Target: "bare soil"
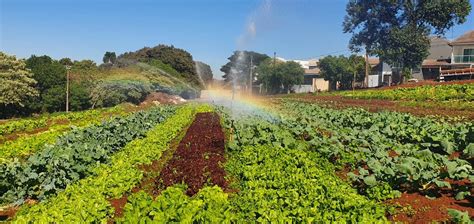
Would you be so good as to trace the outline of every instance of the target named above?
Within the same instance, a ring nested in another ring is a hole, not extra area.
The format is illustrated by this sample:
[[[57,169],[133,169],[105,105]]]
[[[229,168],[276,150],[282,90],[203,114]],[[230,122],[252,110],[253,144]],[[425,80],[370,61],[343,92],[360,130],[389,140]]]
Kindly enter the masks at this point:
[[[470,217],[474,217],[474,203],[468,199],[457,201],[450,194],[444,194],[433,199],[430,199],[419,193],[403,193],[401,197],[399,198],[388,201],[387,203],[391,205],[395,205],[404,207],[404,209],[399,209],[400,212],[388,218],[395,222],[412,223],[421,224],[437,222],[445,222],[451,218],[448,214],[448,208],[459,210],[464,212],[467,211]]]
[[[149,94],[146,98],[140,105],[141,106],[148,104],[156,105],[159,104],[172,104],[172,105],[176,104],[180,104],[186,102],[186,100],[181,97],[176,95],[172,95],[160,92],[156,92]]]

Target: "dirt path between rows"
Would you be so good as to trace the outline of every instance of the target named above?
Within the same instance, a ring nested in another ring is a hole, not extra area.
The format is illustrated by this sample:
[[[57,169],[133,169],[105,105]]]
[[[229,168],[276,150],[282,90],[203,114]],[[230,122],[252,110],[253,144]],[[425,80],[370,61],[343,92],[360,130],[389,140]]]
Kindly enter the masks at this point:
[[[171,143],[170,148],[164,152],[160,159],[152,162],[152,164],[140,167],[144,171],[144,177],[139,185],[132,189],[132,194],[142,190],[154,197],[158,196],[167,187],[177,184],[185,183],[188,187],[186,194],[191,196],[197,193],[200,189],[206,185],[217,185],[226,191],[228,184],[225,177],[225,171],[223,165],[225,161],[225,136],[220,123],[220,119],[217,113],[198,113],[193,122],[187,130],[185,135],[178,136],[175,141]],[[121,217],[129,194],[125,194],[123,197],[109,200],[115,211],[114,217]],[[109,220],[110,224],[114,220]]]

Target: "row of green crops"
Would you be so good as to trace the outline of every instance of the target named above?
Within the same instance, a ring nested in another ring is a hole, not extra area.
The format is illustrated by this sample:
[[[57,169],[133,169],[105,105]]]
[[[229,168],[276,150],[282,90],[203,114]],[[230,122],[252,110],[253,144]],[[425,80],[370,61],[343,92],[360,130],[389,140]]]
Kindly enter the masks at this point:
[[[115,118],[98,125],[91,126],[87,128],[74,130],[59,138],[54,145],[47,145],[44,149],[33,154],[26,161],[21,162],[16,159],[8,163],[0,164],[0,204],[7,204],[11,203],[20,204],[23,200],[28,198],[41,200],[63,189],[69,184],[90,175],[95,167],[100,164],[109,162],[112,155],[119,150],[123,148],[125,144],[137,138],[143,137],[148,130],[164,120],[175,112],[175,107],[158,107],[145,111],[138,112],[123,118]]]
[[[190,198],[184,195],[184,188],[179,186],[166,189],[155,200],[141,191],[130,196],[124,210],[124,217],[118,221],[141,223],[153,222],[165,223],[171,222],[200,223],[263,222],[292,223],[359,222],[372,223],[385,221],[385,209],[380,205],[367,199],[359,194],[346,183],[337,178],[333,172],[333,167],[327,160],[320,158],[316,152],[308,150],[308,144],[303,141],[296,140],[290,132],[283,126],[265,121],[260,117],[247,117],[232,121],[228,118],[224,119],[226,128],[233,129],[232,136],[233,141],[229,143],[228,152],[228,160],[225,167],[236,193],[229,196],[217,187],[208,186],[203,188],[199,193]]]
[[[436,120],[428,118],[422,118],[403,113],[389,112],[372,113],[362,109],[352,109],[340,110],[332,109],[310,104],[288,101],[283,104],[287,111],[292,111],[295,116],[302,118],[301,116],[319,123],[325,127],[330,127],[330,130],[339,127],[350,127],[356,132],[360,132],[364,131],[372,133],[379,133],[384,136],[398,142],[416,145],[421,149],[425,149],[442,154],[449,155],[455,152],[461,152],[463,157],[467,159],[473,157],[474,153],[471,143],[474,143],[474,123],[470,122],[456,123],[450,123],[443,120]],[[304,128],[303,124],[300,128]]]
[[[102,114],[88,113],[81,118],[83,119],[71,121],[69,124],[54,124],[49,126],[47,131],[30,135],[24,135],[14,140],[7,141],[0,145],[0,163],[4,163],[13,159],[14,158],[24,158],[33,153],[43,148],[47,144],[53,144],[58,137],[71,130],[81,127],[81,128],[99,124],[103,121],[112,119],[114,117],[125,116],[129,113],[122,111],[113,112],[113,115],[110,115],[111,111],[107,109],[107,112]]]
[[[119,223],[209,223],[240,223],[230,203],[228,194],[223,192],[221,188],[217,186],[207,186],[201,189],[197,194],[192,197],[187,196],[185,193],[186,186],[176,185],[168,188],[161,192],[159,196],[154,199],[149,195],[142,191],[134,194],[128,198],[128,202],[125,206],[123,217],[116,220]],[[243,223],[245,221],[239,220]]]
[[[470,161],[474,156],[474,131],[472,123],[449,124],[424,118],[418,118],[410,115],[391,112],[371,113],[361,109],[334,110],[310,104],[287,101],[282,106],[289,116],[283,122],[292,131],[295,138],[303,139],[310,144],[312,149],[325,157],[329,158],[341,168],[350,165],[356,172],[348,174],[357,185],[368,192],[370,197],[382,200],[388,197],[393,197],[391,188],[421,190],[431,187],[451,187],[445,178],[457,180],[466,179],[474,180],[474,173]],[[457,190],[459,199],[468,194],[468,186]],[[447,156],[454,152],[461,153],[459,158]]]
[[[90,176],[70,185],[56,196],[50,198],[43,202],[33,206],[25,205],[17,215],[15,221],[22,223],[27,222],[36,222],[43,223],[48,222],[71,223],[94,222],[106,222],[113,214],[113,209],[109,203],[108,199],[121,197],[125,193],[129,191],[140,182],[143,175],[142,170],[137,167],[141,164],[150,164],[152,161],[160,158],[163,152],[169,148],[169,143],[187,126],[192,122],[195,113],[209,111],[213,108],[206,106],[187,105],[177,109],[176,114],[170,117],[164,122],[157,125],[150,130],[143,139],[137,139],[130,142],[120,151],[113,155],[109,164],[102,164],[93,169]]]
[[[44,115],[40,117],[27,119],[18,119],[8,120],[1,124],[0,125],[0,136],[2,136],[17,132],[31,131],[35,129],[45,127],[49,124],[53,124],[59,121],[67,121],[71,122],[76,121],[93,118],[101,115],[105,113],[119,113],[123,112],[123,107],[119,106],[115,106],[117,107],[99,109],[82,111],[77,112],[63,113],[58,113],[54,114]]]
[[[454,100],[465,101],[469,102],[474,101],[474,84],[454,84],[452,85],[439,85],[433,86],[427,85],[409,88],[384,89],[382,90],[371,90],[357,91],[353,92],[351,91],[339,92],[335,94],[359,99],[379,99],[396,100],[419,101],[445,101]]]
[[[231,176],[235,177],[239,180],[236,185],[239,190],[233,202],[245,219],[267,222],[275,222],[281,220],[285,222],[350,222],[354,223],[361,222],[376,222],[376,220],[384,220],[384,208],[366,199],[349,186],[334,175],[334,167],[317,153],[309,150],[309,144],[294,137],[292,133],[284,123],[273,124],[257,117],[241,120],[233,123],[236,141],[229,144],[230,159],[227,164],[227,170]]]

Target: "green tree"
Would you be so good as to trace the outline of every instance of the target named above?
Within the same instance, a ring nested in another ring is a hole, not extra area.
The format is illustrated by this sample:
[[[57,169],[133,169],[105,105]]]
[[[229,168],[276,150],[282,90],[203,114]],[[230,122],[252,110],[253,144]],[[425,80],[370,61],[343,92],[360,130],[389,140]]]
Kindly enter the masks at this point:
[[[65,110],[66,90],[66,68],[63,64],[70,64],[71,61],[67,59],[62,59],[58,61],[52,59],[48,56],[34,56],[34,55],[26,60],[26,65],[34,73],[34,77],[37,81],[36,87],[40,93],[38,99],[30,101],[27,104],[28,108],[33,112],[55,112]],[[82,110],[90,107],[89,91],[90,87],[93,83],[93,78],[96,73],[97,75],[97,66],[92,60],[85,60],[72,62],[72,68],[70,72],[70,90],[69,94],[70,110]]]
[[[364,72],[366,64],[364,57],[359,56],[352,54],[348,59],[348,66],[347,64],[348,73],[352,74],[352,88],[355,89],[355,82],[359,82],[364,80],[365,76]]]
[[[63,58],[59,60],[59,63],[65,66],[71,66],[73,65],[73,61],[69,58]]]
[[[108,51],[104,54],[103,59],[103,63],[106,64],[115,64],[115,63],[117,59],[115,52],[108,52]]]
[[[130,52],[120,55],[117,60],[125,64],[130,64],[130,61],[149,62],[153,60],[158,60],[164,63],[170,65],[174,69],[183,75],[186,81],[192,85],[198,87],[203,87],[200,82],[199,78],[197,74],[194,61],[192,55],[188,52],[182,49],[176,48],[173,46],[159,45],[152,48],[146,47],[134,52]]]
[[[26,63],[22,60],[17,60],[15,56],[11,56],[4,53],[0,51],[0,105],[3,107],[11,105],[15,105],[23,107],[26,99],[37,96],[39,92],[33,87],[36,83],[30,70],[26,68]]]
[[[304,69],[298,63],[290,61],[286,62],[279,61],[274,63],[272,59],[268,58],[257,67],[257,72],[258,74],[257,79],[259,83],[263,84],[265,91],[269,94],[288,93],[293,85],[302,84],[304,77]]]
[[[351,0],[347,5],[347,13],[343,25],[343,31],[346,33],[352,33],[353,35],[350,41],[350,49],[357,51],[364,47],[369,55],[378,55],[382,60],[394,65],[401,67],[406,77],[411,69],[416,68],[428,54],[429,43],[428,36],[433,33],[438,35],[442,35],[454,25],[464,23],[471,9],[471,6],[468,0],[432,1],[412,0],[400,1],[382,0],[384,1],[366,0]]]
[[[27,106],[33,111],[38,112],[42,111],[44,112],[48,111],[49,112],[60,111],[64,104],[65,99],[66,81],[66,67],[59,62],[52,59],[48,56],[37,56],[33,55],[26,60],[26,66],[33,72],[34,76],[33,76],[37,83],[36,87],[39,92],[39,98],[33,101],[29,101]]]
[[[326,80],[330,82],[331,89],[336,89],[337,82],[340,84],[339,89],[349,89],[353,87],[355,76],[355,81],[361,81],[364,79],[364,75],[365,61],[363,57],[354,55],[347,57],[341,55],[339,56],[329,56],[322,58],[319,62],[319,66],[321,73],[322,77]]]
[[[211,83],[213,79],[213,73],[211,68],[209,65],[199,61],[196,61],[196,67],[197,73],[201,78],[204,83],[205,84],[207,85]]]
[[[26,65],[32,72],[34,74],[33,77],[37,82],[37,86],[40,92],[40,93],[47,89],[51,88],[58,85],[62,85],[65,89],[66,77],[66,69],[64,65],[57,61],[55,61],[48,56],[44,55],[45,56],[37,56],[33,55],[26,60]]]
[[[223,78],[226,83],[230,83],[232,82],[237,85],[242,85],[247,86],[249,82],[250,66],[250,59],[252,59],[252,63],[254,66],[258,66],[265,60],[269,58],[268,55],[255,52],[251,51],[234,51],[232,55],[228,58],[229,62],[222,66],[220,70],[224,73]]]

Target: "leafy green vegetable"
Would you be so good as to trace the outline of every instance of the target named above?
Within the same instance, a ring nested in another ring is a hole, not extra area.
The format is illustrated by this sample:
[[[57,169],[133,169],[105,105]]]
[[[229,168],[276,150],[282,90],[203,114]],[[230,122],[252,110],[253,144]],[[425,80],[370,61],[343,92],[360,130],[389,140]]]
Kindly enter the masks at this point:
[[[53,145],[47,145],[45,149],[36,153],[23,162],[16,160],[9,163],[0,164],[0,204],[14,203],[21,204],[24,199],[31,198],[41,200],[63,189],[69,184],[88,176],[92,173],[93,168],[102,163],[106,163],[110,161],[110,156],[122,148],[125,144],[134,139],[143,137],[147,130],[159,123],[163,121],[176,110],[172,107],[160,107],[148,111],[138,112],[127,117],[123,118],[116,118],[96,126],[91,126],[84,129],[77,129],[59,138],[57,142]]]
[[[183,128],[190,124],[195,113],[209,111],[211,108],[204,106],[195,106],[189,105],[177,109],[176,114],[170,117],[150,130],[143,139],[136,139],[130,142],[120,151],[113,155],[109,164],[102,164],[94,168],[90,176],[77,182],[71,184],[63,191],[45,201],[33,206],[23,205],[16,217],[15,221],[20,223],[29,222],[37,222],[41,223],[48,222],[74,223],[93,222],[106,222],[113,214],[113,209],[107,199],[120,197],[139,183],[143,175],[142,170],[138,168],[140,164],[150,164],[152,161],[160,158],[163,152],[169,148],[169,143],[181,132]]]

